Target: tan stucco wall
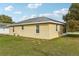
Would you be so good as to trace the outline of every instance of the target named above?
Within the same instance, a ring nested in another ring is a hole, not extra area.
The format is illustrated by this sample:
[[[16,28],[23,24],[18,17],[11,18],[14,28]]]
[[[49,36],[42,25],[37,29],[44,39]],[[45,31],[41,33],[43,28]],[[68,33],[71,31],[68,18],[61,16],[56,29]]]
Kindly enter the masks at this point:
[[[61,25],[57,25],[57,32],[56,29],[56,24],[49,24],[49,37],[50,39],[55,38],[57,37],[62,36],[63,28],[62,29],[63,26]]]
[[[43,39],[50,39],[58,37],[59,35],[58,31],[56,31],[56,24],[41,24],[39,25],[40,29],[40,33],[36,33],[36,25],[26,25],[24,26],[24,30],[21,29],[21,26],[18,26],[14,27],[14,34],[13,31],[13,27],[10,27],[10,35],[14,35],[15,32],[15,35],[18,35],[26,37],[38,38]],[[60,28],[60,24],[59,27]],[[59,29],[59,30],[60,30],[61,29]]]

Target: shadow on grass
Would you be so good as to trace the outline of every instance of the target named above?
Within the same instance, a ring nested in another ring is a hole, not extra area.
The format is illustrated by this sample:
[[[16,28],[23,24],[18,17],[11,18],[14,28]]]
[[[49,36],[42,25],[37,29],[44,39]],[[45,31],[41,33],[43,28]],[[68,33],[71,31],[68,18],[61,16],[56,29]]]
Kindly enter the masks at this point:
[[[69,35],[65,35],[64,37],[79,37],[79,34],[67,34]]]
[[[34,50],[43,54],[45,55],[43,56],[53,56],[53,54],[45,51],[44,50],[36,49],[38,48],[33,48]]]

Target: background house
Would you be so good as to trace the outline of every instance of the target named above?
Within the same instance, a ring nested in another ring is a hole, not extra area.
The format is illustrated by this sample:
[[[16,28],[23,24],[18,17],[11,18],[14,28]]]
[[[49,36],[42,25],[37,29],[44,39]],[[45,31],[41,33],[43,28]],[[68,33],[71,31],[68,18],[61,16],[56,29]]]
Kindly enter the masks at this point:
[[[10,31],[10,35],[14,35],[18,36],[16,35],[27,37],[37,38],[44,39],[50,39],[55,38],[61,36],[62,36],[63,32],[63,27],[64,29],[63,24],[63,22],[58,21],[45,17],[36,17],[38,18],[34,18],[26,20],[13,24],[12,23],[9,27]]]
[[[9,34],[9,29],[7,25],[9,24],[4,23],[0,23],[0,34]]]

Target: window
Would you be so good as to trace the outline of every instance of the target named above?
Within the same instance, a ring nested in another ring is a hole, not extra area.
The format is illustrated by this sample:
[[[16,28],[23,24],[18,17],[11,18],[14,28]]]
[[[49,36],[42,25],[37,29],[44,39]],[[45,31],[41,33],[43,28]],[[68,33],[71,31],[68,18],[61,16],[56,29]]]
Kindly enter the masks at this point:
[[[13,28],[13,33],[14,31],[14,26]]]
[[[56,23],[56,31],[58,31],[58,25]]]
[[[24,26],[22,26],[22,30],[24,30]]]
[[[63,33],[66,33],[66,24],[62,26],[63,28]]]
[[[39,33],[39,24],[36,24],[36,33]]]

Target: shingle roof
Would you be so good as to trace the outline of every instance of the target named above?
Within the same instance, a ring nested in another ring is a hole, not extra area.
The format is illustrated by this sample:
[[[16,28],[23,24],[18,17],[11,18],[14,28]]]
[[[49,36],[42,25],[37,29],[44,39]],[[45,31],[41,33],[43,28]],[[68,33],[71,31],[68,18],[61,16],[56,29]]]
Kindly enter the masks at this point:
[[[21,21],[15,24],[27,23],[36,22],[41,22],[52,21],[60,23],[64,23],[56,20],[55,20],[45,17],[35,17],[37,18],[26,19],[28,20]]]
[[[48,23],[49,22],[57,24],[62,24],[64,23],[56,20],[55,20],[45,17],[35,17],[37,18],[33,18],[22,21],[9,25],[9,26],[22,25],[30,24],[43,23]]]

